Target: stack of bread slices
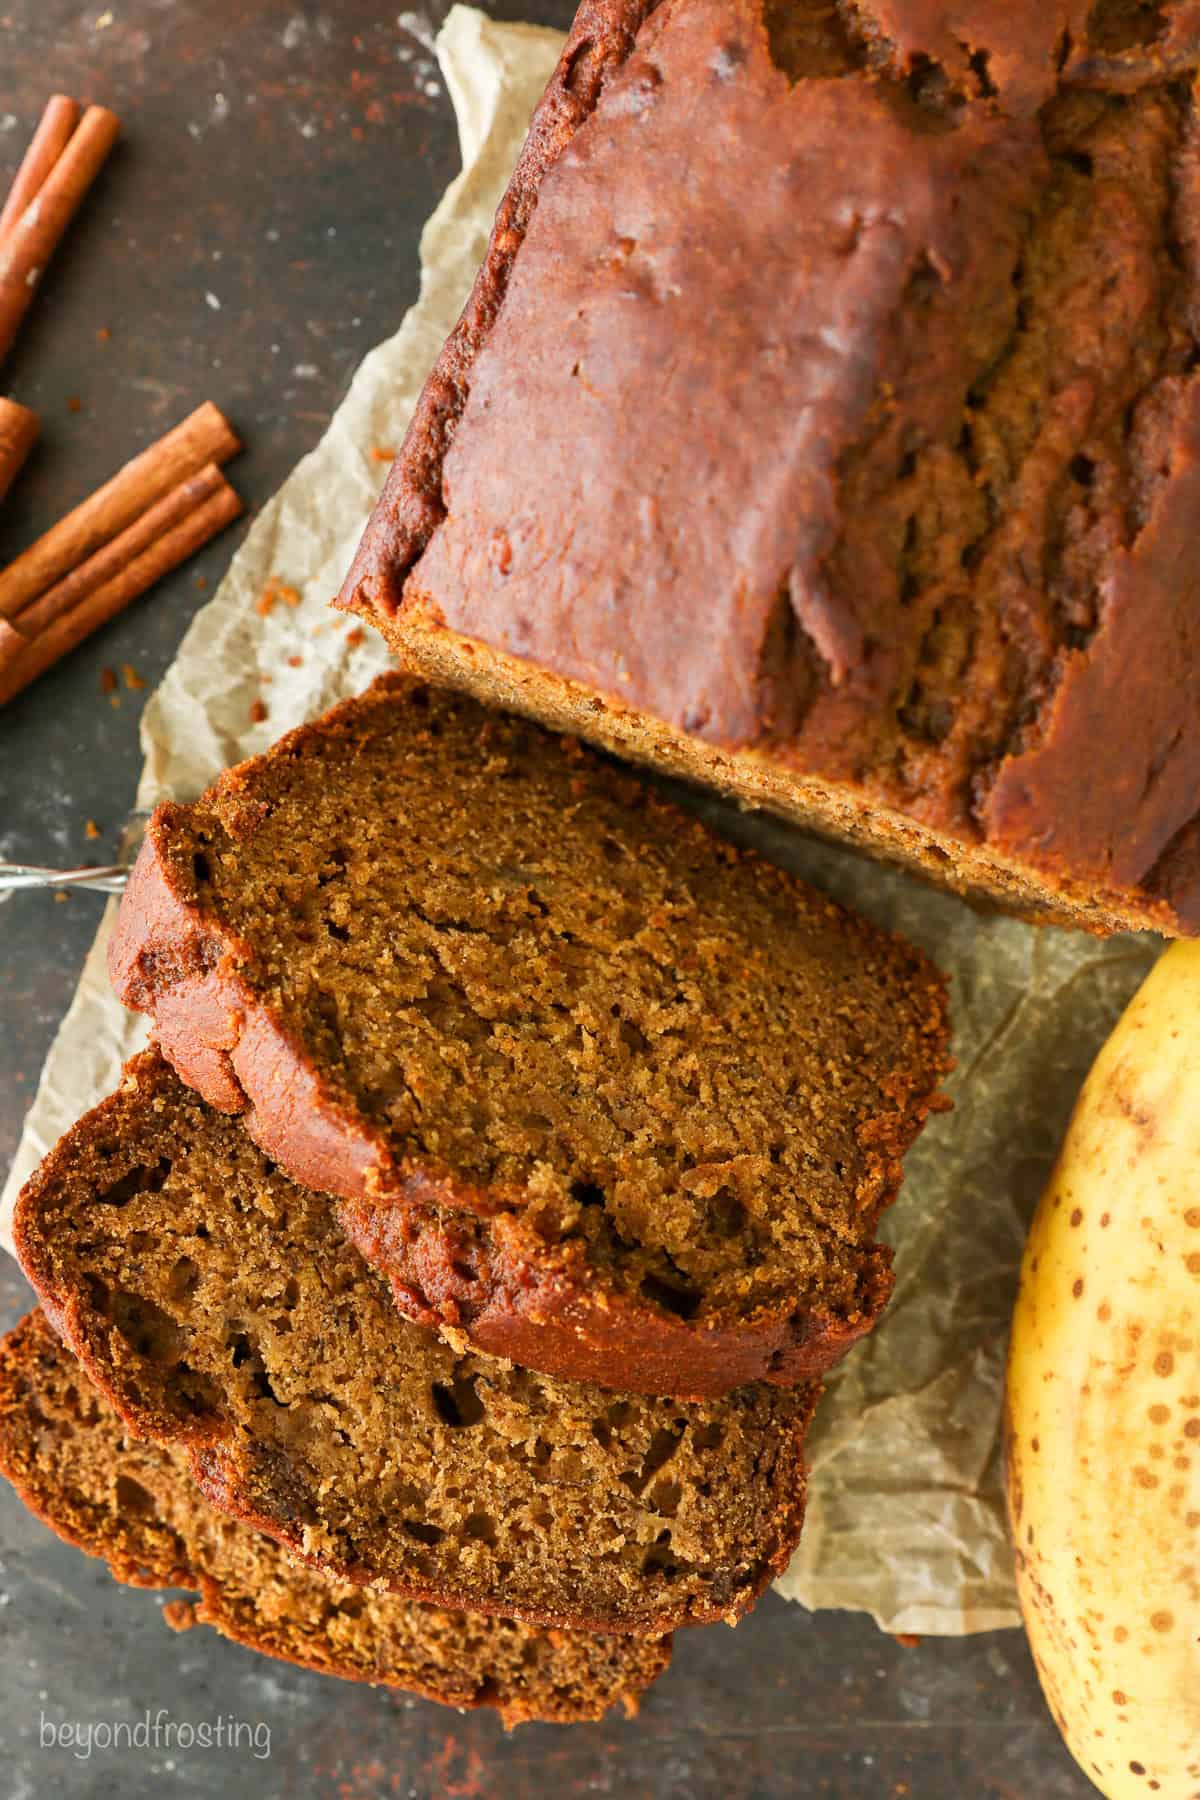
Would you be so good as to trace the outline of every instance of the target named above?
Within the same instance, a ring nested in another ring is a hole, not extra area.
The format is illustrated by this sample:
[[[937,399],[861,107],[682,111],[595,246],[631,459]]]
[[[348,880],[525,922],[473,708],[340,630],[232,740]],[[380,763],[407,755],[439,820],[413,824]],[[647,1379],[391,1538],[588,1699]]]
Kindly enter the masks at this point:
[[[395,675],[226,775],[195,805],[159,808],[122,904],[110,964],[119,995],[151,1016],[156,1041],[51,1153],[20,1196],[14,1226],[20,1260],[42,1303],[0,1353],[0,1467],[39,1516],[128,1581],[195,1590],[199,1601],[167,1609],[275,1656],[518,1719],[586,1720],[636,1698],[665,1667],[674,1629],[741,1616],[793,1553],[805,1513],[804,1442],[824,1371],[877,1320],[890,1292],[890,1258],[875,1233],[947,1065],[944,984],[921,954],[712,834],[627,773],[569,739]]]

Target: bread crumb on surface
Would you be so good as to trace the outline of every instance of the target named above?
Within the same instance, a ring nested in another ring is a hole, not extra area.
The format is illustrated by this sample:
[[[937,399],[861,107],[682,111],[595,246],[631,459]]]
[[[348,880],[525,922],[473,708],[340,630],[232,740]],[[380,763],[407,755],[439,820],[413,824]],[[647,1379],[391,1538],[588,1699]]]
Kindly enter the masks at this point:
[[[93,841],[98,839],[101,835],[99,827],[94,819],[89,818],[85,824],[85,837],[89,840]]]
[[[348,647],[354,648],[362,644],[365,638],[365,633],[361,627],[353,626],[346,634],[345,641]]]
[[[264,701],[260,698],[256,698],[251,704],[249,711],[251,723],[263,723],[268,717],[268,710]]]
[[[396,452],[392,448],[379,445],[372,445],[370,452],[372,459],[378,462],[389,463],[395,460]]]
[[[121,665],[123,677],[127,688],[134,691],[143,690],[146,686],[146,682],[131,664],[127,662]]]
[[[263,617],[269,616],[279,601],[294,608],[301,603],[301,595],[295,587],[282,582],[273,575],[268,581],[255,602],[255,609]]]
[[[111,694],[115,692],[118,686],[118,679],[115,670],[106,666],[101,669],[99,676],[101,692],[105,694]]]

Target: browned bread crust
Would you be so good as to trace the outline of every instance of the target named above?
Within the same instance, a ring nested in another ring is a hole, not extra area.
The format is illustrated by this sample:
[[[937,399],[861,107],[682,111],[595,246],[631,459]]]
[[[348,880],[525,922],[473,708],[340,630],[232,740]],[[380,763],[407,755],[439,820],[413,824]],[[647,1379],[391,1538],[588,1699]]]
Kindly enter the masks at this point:
[[[337,1208],[340,1225],[365,1258],[389,1279],[399,1310],[421,1325],[462,1330],[481,1349],[524,1366],[609,1387],[692,1399],[716,1397],[755,1379],[790,1387],[826,1373],[879,1320],[894,1288],[890,1246],[874,1245],[865,1253],[852,1301],[838,1312],[803,1305],[730,1328],[712,1327],[599,1285],[584,1257],[568,1248],[558,1255],[511,1229],[499,1235],[470,1215],[425,1207],[383,1207],[364,1201],[345,1201]]]
[[[714,1402],[655,1400],[540,1376],[450,1345],[400,1317],[385,1284],[340,1233],[331,1203],[284,1177],[233,1120],[209,1109],[151,1049],[128,1064],[122,1088],[69,1131],[21,1193],[13,1225],[18,1257],[47,1314],[98,1389],[136,1433],[185,1453],[193,1480],[217,1509],[267,1533],[301,1560],[341,1581],[538,1625],[645,1635],[741,1615],[787,1562],[800,1536],[805,1502],[804,1439],[819,1389],[748,1386]]]
[[[410,667],[850,840],[1029,915],[1102,931],[1131,927],[1200,932],[1200,567],[1193,548],[1200,493],[1200,146],[1194,75],[1200,60],[1198,0],[962,0],[665,0],[583,13],[535,123],[461,331],[439,364],[344,587],[341,603],[375,622]],[[598,76],[569,132],[550,132],[582,43]]]
[[[634,1391],[702,1398],[760,1378],[788,1385],[820,1375],[876,1321],[891,1291],[890,1251],[875,1242],[875,1223],[900,1186],[902,1158],[937,1099],[947,1028],[942,979],[912,947],[871,928],[778,870],[723,843],[630,777],[526,724],[391,677],[227,775],[194,807],[163,806],[153,818],[111,941],[110,968],[119,996],[152,1015],[164,1054],[214,1107],[241,1114],[254,1139],[303,1184],[341,1197],[340,1229],[389,1281],[408,1318],[465,1332],[482,1350],[546,1372]]]
[[[192,1481],[184,1453],[134,1436],[92,1384],[40,1312],[32,1313],[0,1342],[0,1469],[30,1510],[68,1543],[107,1563],[115,1579],[138,1588],[186,1588],[199,1596],[195,1604],[173,1603],[168,1621],[176,1630],[199,1622],[254,1650],[328,1675],[396,1688],[457,1708],[494,1707],[508,1728],[526,1721],[565,1723],[598,1719],[619,1703],[632,1715],[643,1692],[669,1665],[671,1640],[537,1631],[517,1622],[439,1609],[335,1581],[297,1565],[273,1540],[213,1510]]]

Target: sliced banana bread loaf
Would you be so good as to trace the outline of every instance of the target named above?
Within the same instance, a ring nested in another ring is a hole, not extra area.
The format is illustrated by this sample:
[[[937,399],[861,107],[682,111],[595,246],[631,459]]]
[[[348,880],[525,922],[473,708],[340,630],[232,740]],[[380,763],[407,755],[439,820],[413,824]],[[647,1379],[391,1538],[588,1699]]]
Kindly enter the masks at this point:
[[[344,1198],[342,1228],[387,1276],[407,1316],[463,1330],[477,1346],[533,1368],[637,1391],[703,1397],[761,1376],[790,1383],[822,1371],[875,1320],[890,1290],[889,1254],[874,1242],[877,1219],[901,1182],[901,1159],[935,1100],[947,1033],[943,982],[923,957],[757,858],[741,853],[579,744],[393,677],[223,777],[198,804],[157,811],[122,906],[110,960],[118,993],[152,1015],[165,1054],[215,1107],[244,1112],[253,1137],[298,1180]]]
[[[1031,915],[1091,928],[1200,933],[1200,283],[1200,4],[1176,0],[588,0],[536,116],[472,298],[430,380],[342,594],[415,669],[815,826]]]
[[[91,1383],[41,1313],[32,1313],[0,1343],[0,1470],[32,1511],[70,1544],[107,1562],[116,1579],[138,1587],[193,1589],[200,1600],[171,1610],[177,1628],[199,1621],[260,1652],[340,1677],[400,1688],[455,1707],[494,1706],[508,1727],[525,1721],[569,1722],[597,1719],[619,1702],[634,1714],[640,1694],[669,1664],[671,1640],[534,1629],[512,1621],[441,1609],[330,1579],[297,1565],[272,1539],[213,1510],[192,1481],[184,1452],[135,1437]]]
[[[817,1389],[753,1385],[701,1404],[648,1399],[530,1373],[450,1345],[399,1315],[386,1284],[340,1232],[331,1202],[284,1177],[231,1118],[211,1110],[151,1050],[129,1064],[122,1088],[68,1133],[21,1194],[13,1224],[19,1257],[49,1316],[101,1391],[136,1431],[186,1450],[196,1483],[217,1507],[264,1530],[310,1564],[348,1582],[369,1583],[415,1598],[548,1624],[648,1634],[743,1613],[796,1546],[804,1509],[803,1441]]]

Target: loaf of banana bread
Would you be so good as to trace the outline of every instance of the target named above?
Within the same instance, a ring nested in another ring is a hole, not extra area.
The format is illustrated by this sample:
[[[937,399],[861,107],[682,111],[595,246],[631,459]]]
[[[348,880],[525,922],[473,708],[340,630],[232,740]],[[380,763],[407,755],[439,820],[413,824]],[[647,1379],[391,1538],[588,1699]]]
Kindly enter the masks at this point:
[[[1191,0],[587,0],[538,112],[469,306],[436,366],[340,599],[376,625],[413,669],[831,833],[1032,917],[1088,927],[1200,932],[1200,369],[1200,4]]]

